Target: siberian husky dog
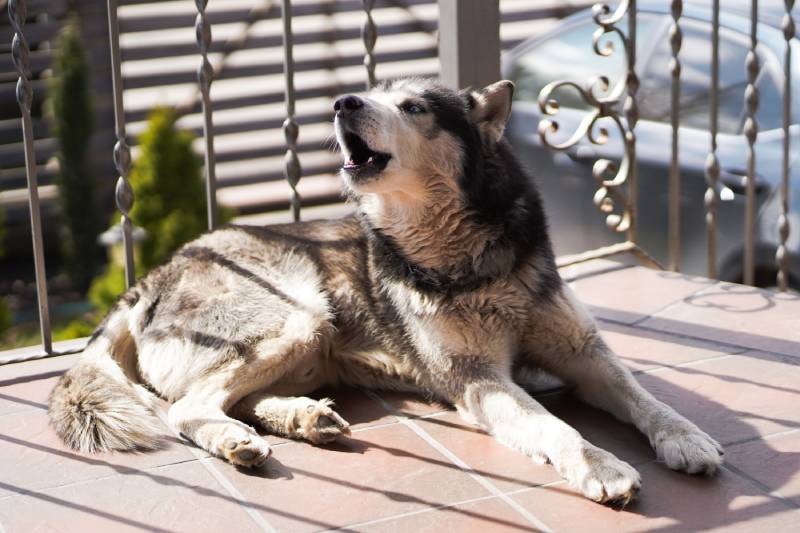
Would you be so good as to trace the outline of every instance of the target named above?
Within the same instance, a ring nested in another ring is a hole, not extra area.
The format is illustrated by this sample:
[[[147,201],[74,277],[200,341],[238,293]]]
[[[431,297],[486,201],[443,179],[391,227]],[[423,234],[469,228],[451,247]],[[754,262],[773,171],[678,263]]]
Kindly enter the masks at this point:
[[[456,92],[436,82],[412,79],[383,84],[363,97],[348,94],[335,102],[335,132],[343,157],[341,176],[358,213],[345,219],[266,227],[230,226],[211,232],[188,244],[125,293],[94,334],[79,363],[64,375],[50,396],[51,425],[70,447],[86,452],[156,448],[160,431],[153,404],[158,396],[172,402],[167,416],[172,427],[210,453],[244,467],[263,465],[271,449],[255,429],[322,444],[349,433],[348,423],[334,410],[333,402],[304,396],[325,385],[418,391],[454,405],[465,418],[481,426],[503,443],[539,461],[546,461],[589,499],[626,504],[641,487],[636,469],[585,440],[577,431],[547,411],[521,387],[521,376],[544,371],[573,386],[582,399],[635,426],[648,437],[658,457],[671,469],[711,474],[722,464],[723,450],[711,437],[642,388],[603,341],[593,320],[558,275],[539,194],[502,137],[512,104],[513,84],[503,80],[478,91]]]

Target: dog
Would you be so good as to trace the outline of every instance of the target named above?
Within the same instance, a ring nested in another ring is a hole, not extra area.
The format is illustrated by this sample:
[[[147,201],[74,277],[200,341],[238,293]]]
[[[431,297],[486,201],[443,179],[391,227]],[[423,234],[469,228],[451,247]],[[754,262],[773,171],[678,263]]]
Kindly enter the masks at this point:
[[[550,462],[566,480],[593,501],[627,504],[640,488],[640,476],[633,467],[585,440],[577,431],[548,412],[521,385],[522,376],[543,371],[574,387],[580,399],[634,425],[648,437],[658,457],[671,469],[712,475],[723,462],[723,450],[715,440],[642,388],[603,341],[593,320],[560,277],[556,268],[541,198],[502,135],[513,103],[513,83],[503,80],[479,90],[454,91],[433,80],[406,79],[380,85],[365,96],[347,95],[335,101],[335,134],[343,156],[341,176],[357,213],[342,219],[265,227],[229,226],[204,235],[180,249],[168,263],[153,270],[124,294],[94,333],[79,363],[64,374],[49,397],[52,427],[71,448],[87,452],[158,448],[159,424],[152,405],[158,396],[172,402],[167,419],[174,429],[210,453],[242,467],[260,467],[271,451],[253,427],[291,438],[326,444],[350,430],[329,399],[314,400],[304,396],[325,385],[416,391],[452,404],[464,418],[481,426],[503,443],[539,461]]]

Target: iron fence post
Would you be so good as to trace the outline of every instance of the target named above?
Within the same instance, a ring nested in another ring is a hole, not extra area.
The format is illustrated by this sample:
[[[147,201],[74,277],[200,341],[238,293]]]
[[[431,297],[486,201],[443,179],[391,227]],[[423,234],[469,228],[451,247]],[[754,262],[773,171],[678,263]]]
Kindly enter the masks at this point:
[[[16,98],[20,108],[29,206],[34,260],[35,278],[42,343],[44,351],[49,354],[52,352],[52,345],[44,250],[42,233],[37,171],[31,114],[33,91],[30,79],[31,74],[29,48],[22,29],[27,19],[27,6],[25,0],[10,0],[8,4],[9,18],[14,31],[12,43],[12,58],[18,77],[16,88]]]
[[[135,269],[133,253],[132,223],[129,214],[133,206],[134,198],[133,190],[127,178],[131,162],[130,150],[127,144],[126,137],[121,70],[121,60],[119,42],[119,25],[117,15],[117,0],[107,0],[112,72],[112,87],[114,106],[116,143],[113,154],[116,167],[119,174],[115,189],[116,205],[121,214],[121,222],[123,241],[126,288],[132,286],[135,282]]]
[[[201,94],[203,121],[203,129],[205,146],[204,153],[206,191],[207,201],[207,222],[209,230],[214,230],[217,225],[217,212],[215,159],[212,105],[210,95],[210,87],[214,77],[214,70],[207,57],[212,41],[211,27],[206,14],[207,0],[195,0],[198,12],[195,24],[197,41],[201,56],[201,62],[197,72],[199,86]]]
[[[781,211],[778,221],[779,243],[776,253],[776,260],[778,268],[777,284],[781,291],[787,291],[789,281],[788,266],[789,255],[786,245],[790,230],[789,217],[790,157],[791,141],[790,137],[792,84],[791,74],[792,48],[791,44],[796,34],[795,24],[792,16],[795,0],[784,0],[785,8],[785,14],[782,21],[782,29],[785,41],[783,102],[782,109],[783,147],[781,192]]]

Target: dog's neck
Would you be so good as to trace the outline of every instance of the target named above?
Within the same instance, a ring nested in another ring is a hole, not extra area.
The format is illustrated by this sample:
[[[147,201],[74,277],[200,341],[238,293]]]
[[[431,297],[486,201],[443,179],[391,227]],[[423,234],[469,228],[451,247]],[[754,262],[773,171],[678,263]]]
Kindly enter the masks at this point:
[[[396,195],[365,195],[359,201],[361,215],[369,227],[382,260],[415,283],[444,290],[461,287],[470,287],[508,273],[514,265],[514,251],[501,245],[502,228],[479,224],[465,207],[463,198],[455,191],[442,186],[432,188],[423,200],[406,198],[400,193]]]

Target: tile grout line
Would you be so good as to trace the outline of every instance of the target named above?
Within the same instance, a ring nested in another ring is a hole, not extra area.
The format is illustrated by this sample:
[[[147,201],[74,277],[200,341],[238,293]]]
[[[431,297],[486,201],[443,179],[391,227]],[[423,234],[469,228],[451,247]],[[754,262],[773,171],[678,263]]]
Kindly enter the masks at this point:
[[[759,435],[728,443],[724,445],[726,448],[729,447],[737,446],[757,441],[762,440],[766,441],[775,438],[779,438],[785,436],[794,434],[800,432],[800,428],[795,428],[793,429],[785,430],[772,433],[765,435]]]
[[[498,497],[516,511],[537,528],[543,531],[552,532],[553,530],[496,487],[493,483],[477,472],[417,424],[411,419],[403,415],[394,414],[402,423],[449,460],[460,469],[492,494]],[[378,402],[391,413],[393,408],[379,396],[369,391],[364,391],[371,397]]]
[[[50,491],[79,486],[91,483],[105,481],[117,477],[121,477],[131,475],[139,475],[139,473],[147,473],[161,469],[197,461],[197,458],[191,458],[144,468],[136,469],[136,472],[116,472],[112,474],[89,478],[50,486],[46,486],[35,488],[20,488],[23,492],[12,493],[5,495],[0,495],[0,501],[30,494],[43,494]]]
[[[623,263],[618,263],[619,266],[609,266],[597,271],[579,273],[573,276],[566,276],[562,274],[561,269],[559,269],[559,275],[565,284],[571,284],[582,280],[591,278],[596,276],[600,276],[636,267],[638,265],[630,265]],[[576,265],[571,265],[563,268],[567,269]]]
[[[629,324],[631,327],[635,327],[639,324],[651,318],[653,318],[657,315],[666,311],[672,307],[677,305],[689,298],[694,297],[720,284],[719,280],[711,280],[715,282],[703,288],[700,288],[676,300],[664,305],[650,313],[644,313],[643,317]]]
[[[499,498],[493,494],[482,496],[461,501],[449,504],[445,504],[432,507],[427,507],[408,512],[358,523],[322,531],[329,532],[348,530],[396,520],[427,513],[451,508],[472,503],[484,501]]]
[[[448,504],[420,509],[386,517],[340,527],[335,529],[325,530],[325,532],[329,532],[345,530],[397,520],[409,517],[452,508],[482,501],[486,501],[495,499],[503,501],[500,497],[493,494],[464,500]],[[567,483],[562,479],[555,481],[546,483],[539,485],[525,487],[502,493],[507,496],[511,496],[530,492],[539,489]]]
[[[795,360],[800,359],[798,356],[782,352],[778,352],[762,348],[754,348],[712,339],[687,334],[670,330],[663,330],[651,326],[641,325],[637,322],[635,326],[629,323],[619,321],[607,318],[595,317],[596,322],[603,322],[632,329],[637,329],[670,337],[675,337],[688,340],[697,341],[705,344],[710,345],[710,349],[718,349],[730,350],[727,355],[741,355],[748,352],[756,352],[781,358]],[[599,332],[603,333],[602,328]]]
[[[695,336],[670,330],[663,330],[643,325],[637,322],[636,326],[629,323],[602,317],[595,317],[595,321],[601,323],[606,323],[624,327],[630,329],[636,329],[658,334],[667,337],[672,337],[699,342],[710,346],[706,347],[701,346],[697,346],[698,348],[740,351],[748,351],[753,349],[742,346],[722,341]],[[604,333],[603,329],[599,328],[601,334]]]
[[[720,348],[735,349],[728,355],[742,355],[749,352],[755,352],[783,359],[788,359],[796,361],[800,364],[800,358],[799,356],[783,352],[779,352],[763,348],[754,348],[701,337],[676,332],[668,330],[663,330],[648,326],[641,325],[635,327],[645,331],[673,336],[686,339],[699,341],[710,344],[717,344]]]
[[[276,529],[270,525],[268,521],[257,511],[248,505],[247,501],[243,494],[220,472],[216,469],[212,463],[212,458],[204,455],[197,449],[190,446],[186,446],[189,450],[220,485],[227,491],[230,496],[236,500],[239,505],[262,531],[269,533],[277,533]],[[180,434],[173,429],[166,418],[166,416],[162,409],[158,406],[156,413],[161,420],[177,438],[181,438]]]
[[[735,354],[724,354],[691,361],[688,361],[671,365],[664,365],[653,368],[642,370],[632,371],[633,376],[657,373],[659,372],[691,367],[706,363],[730,358],[740,354],[733,353]]]
[[[763,492],[768,495],[780,501],[789,507],[796,509],[800,509],[800,505],[796,504],[788,498],[777,491],[772,489],[763,483],[743,471],[734,465],[728,463],[722,465],[722,468],[728,471],[742,479],[749,482]]]

